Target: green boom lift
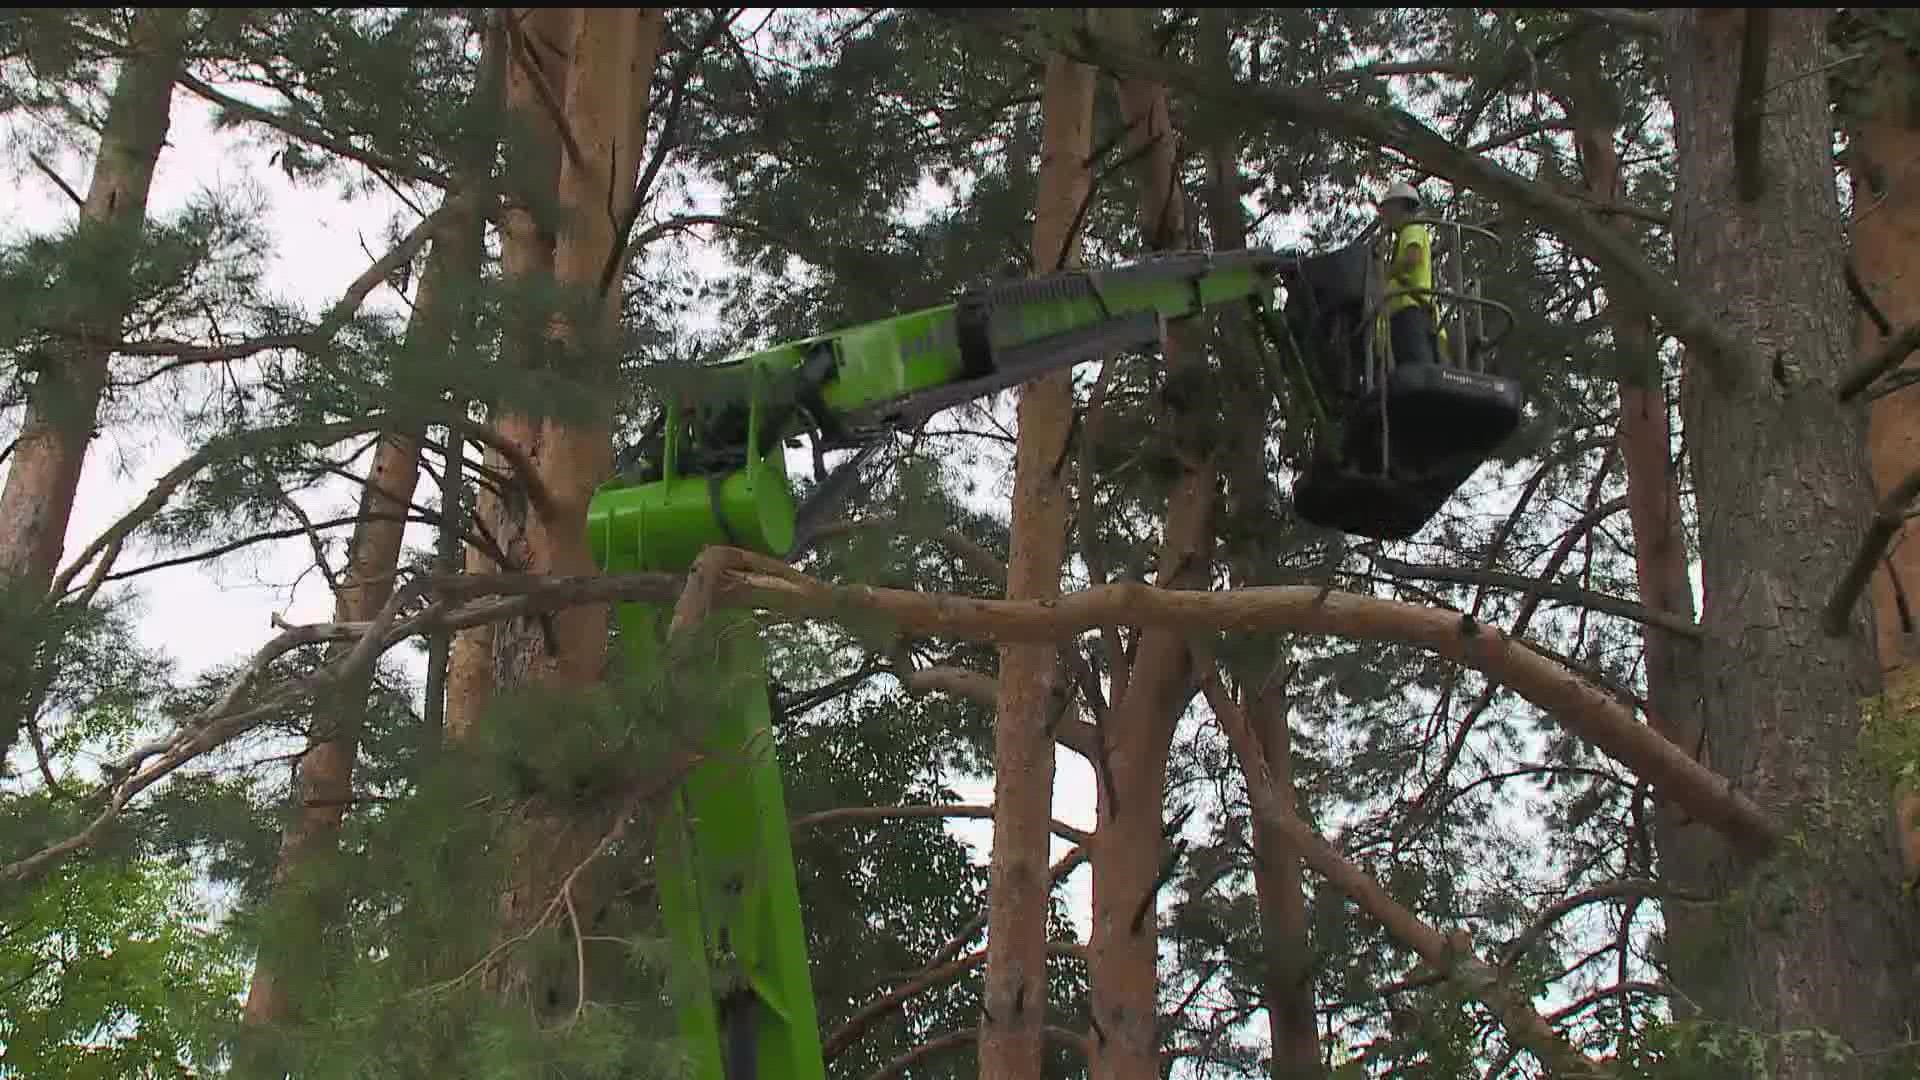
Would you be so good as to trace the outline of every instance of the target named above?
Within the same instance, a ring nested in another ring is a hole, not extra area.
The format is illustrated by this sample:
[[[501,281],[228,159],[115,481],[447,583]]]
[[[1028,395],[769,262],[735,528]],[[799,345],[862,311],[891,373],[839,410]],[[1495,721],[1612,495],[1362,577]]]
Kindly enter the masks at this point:
[[[957,302],[790,343],[725,363],[659,373],[666,408],[621,473],[597,490],[587,522],[595,558],[604,572],[687,572],[703,548],[721,543],[787,559],[826,507],[843,495],[859,461],[842,464],[800,508],[790,486],[783,452],[789,438],[810,433],[816,451],[857,449],[862,460],[893,430],[913,429],[941,410],[1104,355],[1159,344],[1167,326],[1236,303],[1250,308],[1262,342],[1277,347],[1291,396],[1310,405],[1315,451],[1295,487],[1296,511],[1318,524],[1378,537],[1410,536],[1516,427],[1521,409],[1517,383],[1484,370],[1484,339],[1463,319],[1453,337],[1460,359],[1409,376],[1378,355],[1369,328],[1378,293],[1364,243],[1324,256],[1301,258],[1262,251],[1170,254],[1116,269],[1066,272],[989,286],[963,294]],[[749,614],[716,614],[726,703],[700,736],[711,753],[680,788],[657,836],[661,905],[676,957],[680,1022],[699,1080],[816,1080],[824,1071],[780,775],[774,759],[763,647]],[[618,634],[628,663],[637,673],[661,670],[668,610],[629,602],[617,607]],[[1482,303],[1465,281],[1448,287],[1467,303]],[[1274,292],[1285,288],[1285,310],[1272,310]]]

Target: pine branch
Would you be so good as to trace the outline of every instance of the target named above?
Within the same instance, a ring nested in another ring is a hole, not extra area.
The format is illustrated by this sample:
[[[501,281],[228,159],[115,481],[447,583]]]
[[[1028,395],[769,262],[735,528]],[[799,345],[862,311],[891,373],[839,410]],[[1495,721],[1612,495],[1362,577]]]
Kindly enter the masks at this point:
[[[934,817],[941,818],[993,819],[994,807],[990,805],[960,804],[890,806],[846,807],[812,813],[793,819],[792,828],[796,830],[852,822],[867,822]],[[1092,841],[1089,833],[1056,820],[1051,823],[1051,831],[1071,843],[1083,845]]]
[[[205,467],[222,458],[299,442],[329,443],[353,435],[381,429],[388,418],[378,415],[357,420],[330,424],[295,424],[216,437],[158,479],[143,500],[92,541],[50,584],[49,597],[56,600],[66,595],[79,573],[98,556],[100,560],[85,590],[89,600],[111,569],[128,536],[164,508],[174,492]]]
[[[76,207],[85,210],[85,199],[60,176],[58,172],[36,152],[29,152],[29,160],[38,169],[61,191],[65,194]]]
[[[391,159],[373,151],[356,147],[346,140],[296,119],[258,107],[227,95],[188,72],[182,71],[177,74],[177,82],[206,101],[236,115],[272,128],[380,172],[444,189],[450,188],[449,178],[421,165]]]
[[[1852,561],[1833,590],[1822,616],[1822,628],[1831,637],[1845,637],[1849,631],[1853,607],[1885,555],[1888,546],[1904,525],[1909,505],[1920,495],[1920,470],[1914,470],[1881,501]]]
[[[605,295],[620,270],[646,245],[628,240],[646,204],[665,162],[679,144],[678,123],[683,110],[688,88],[700,61],[746,9],[742,8],[730,15],[725,7],[717,10],[704,35],[688,52],[665,95],[666,105],[661,130],[653,151],[620,218],[613,236],[613,246],[599,279],[599,291]],[[648,124],[648,117],[638,127],[643,134]]]
[[[1413,949],[1430,966],[1443,973],[1458,989],[1484,1004],[1501,1022],[1511,1039],[1525,1046],[1559,1076],[1600,1078],[1609,1075],[1603,1067],[1566,1042],[1532,1006],[1526,997],[1501,983],[1498,972],[1474,956],[1464,930],[1444,936],[1390,896],[1377,881],[1338,852],[1295,814],[1290,802],[1273,781],[1250,723],[1225,689],[1204,650],[1195,649],[1202,690],[1241,761],[1254,811],[1263,821],[1286,838],[1306,863],[1375,919],[1394,938]]]
[[[98,794],[106,804],[82,831],[0,868],[0,881],[23,883],[34,879],[62,858],[93,845],[116,820],[130,799],[186,764],[328,686],[349,685],[368,670],[383,648],[388,632],[402,607],[416,599],[425,581],[418,579],[395,591],[375,619],[365,625],[321,624],[283,627],[227,685],[215,703],[165,737],[142,746],[101,769],[108,778]],[[352,640],[352,650],[322,669],[261,696],[253,707],[242,709],[239,703],[278,657],[304,645]]]
[[[830,1063],[873,1027],[880,1020],[897,1011],[913,998],[956,981],[968,972],[983,965],[987,958],[986,950],[979,950],[965,957],[924,969],[895,988],[863,1006],[822,1042],[823,1059]],[[1049,951],[1057,955],[1082,956],[1085,949],[1074,942],[1049,942]]]
[[[1858,363],[1843,375],[1836,390],[1839,401],[1846,402],[1859,395],[1881,377],[1903,363],[1911,353],[1920,348],[1920,322],[1906,327],[1882,345],[1881,349],[1871,357]]]
[[[1510,972],[1516,963],[1543,938],[1560,919],[1587,905],[1611,899],[1644,898],[1706,902],[1709,898],[1699,894],[1693,894],[1653,879],[1631,878],[1597,885],[1565,898],[1546,909],[1503,951],[1497,965],[1500,969]]]
[[[1559,583],[1500,572],[1441,566],[1407,564],[1377,554],[1373,560],[1394,576],[1481,586],[1529,593],[1665,629],[1673,633],[1697,639],[1704,637],[1704,630],[1695,622],[1624,599]]]

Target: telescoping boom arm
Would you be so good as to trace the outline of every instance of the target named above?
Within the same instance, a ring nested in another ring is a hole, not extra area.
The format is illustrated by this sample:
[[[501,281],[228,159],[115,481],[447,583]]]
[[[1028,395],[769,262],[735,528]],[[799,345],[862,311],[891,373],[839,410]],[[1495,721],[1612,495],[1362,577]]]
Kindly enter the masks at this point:
[[[785,344],[728,363],[673,370],[661,382],[668,404],[647,448],[654,460],[603,485],[590,505],[588,528],[595,557],[604,572],[685,572],[704,547],[725,543],[784,558],[794,543],[796,508],[782,453],[785,438],[811,431],[825,448],[864,447],[890,429],[913,428],[938,411],[1111,352],[1155,345],[1171,323],[1238,301],[1267,305],[1281,257],[1267,252],[1170,255],[1111,270],[1066,272],[977,289],[948,304]],[[659,830],[657,864],[663,916],[674,945],[679,1019],[699,1080],[820,1080],[824,1072],[780,775],[773,755],[764,652],[749,616],[716,615],[722,670],[713,677],[721,704],[695,725],[706,758],[682,785]],[[640,675],[669,675],[663,637],[668,612],[656,605],[629,603],[616,610],[624,659]]]

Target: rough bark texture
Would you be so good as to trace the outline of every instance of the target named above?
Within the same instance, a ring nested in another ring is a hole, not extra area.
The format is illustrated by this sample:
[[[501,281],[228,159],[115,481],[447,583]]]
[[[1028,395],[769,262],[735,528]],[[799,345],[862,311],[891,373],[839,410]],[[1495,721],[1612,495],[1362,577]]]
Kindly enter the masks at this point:
[[[1876,41],[1875,72],[1852,111],[1856,117],[1849,133],[1849,164],[1854,193],[1853,257],[1862,285],[1895,330],[1920,323],[1920,267],[1913,256],[1920,242],[1920,120],[1910,90],[1920,73],[1902,41]],[[1871,583],[1880,665],[1889,689],[1912,680],[1920,665],[1920,543],[1913,542],[1913,527],[1907,524],[1896,535]],[[1920,465],[1920,386],[1907,386],[1874,400],[1868,414],[1868,452],[1877,497],[1885,498]],[[1908,883],[1920,881],[1920,793],[1908,786],[1897,795],[1895,811]],[[1864,312],[1859,319],[1858,346],[1862,357],[1877,353],[1886,340]]]
[[[1901,1040],[1912,1009],[1915,952],[1910,915],[1902,909],[1890,827],[1855,777],[1860,704],[1878,684],[1870,617],[1862,611],[1844,638],[1828,638],[1817,624],[1822,601],[1874,509],[1860,416],[1836,404],[1833,383],[1851,352],[1852,318],[1844,291],[1827,96],[1818,78],[1790,78],[1824,63],[1826,11],[1782,8],[1771,16],[1770,72],[1761,144],[1767,182],[1759,201],[1737,199],[1732,132],[1744,20],[1740,10],[1683,9],[1662,13],[1679,159],[1675,206],[1676,271],[1730,333],[1753,343],[1759,364],[1708,371],[1691,354],[1682,404],[1700,506],[1707,639],[1701,655],[1708,707],[1704,759],[1800,830],[1806,844],[1789,846],[1759,874],[1726,854],[1662,867],[1679,884],[1745,885],[1741,900],[1715,912],[1715,932],[1700,940],[1668,942],[1675,983],[1706,1016],[1772,1033],[1821,1028],[1868,1052]],[[1863,1076],[1867,1063],[1824,1063],[1817,1042],[1789,1043],[1775,1076]]]
[[[1096,1023],[1090,1072],[1096,1080],[1158,1080],[1161,1064],[1157,1003],[1158,891],[1162,884],[1164,777],[1172,739],[1179,718],[1194,693],[1186,637],[1163,629],[1141,630],[1133,662],[1114,700],[1107,727],[1109,783],[1099,787],[1098,826],[1092,845],[1092,926],[1089,955],[1092,1012]],[[1203,339],[1192,323],[1170,334],[1164,344],[1163,432],[1178,469],[1168,500],[1156,581],[1164,587],[1205,588],[1214,552],[1213,513],[1217,472],[1210,447],[1217,419]],[[1157,251],[1184,246],[1187,234],[1185,201],[1176,170],[1176,133],[1172,130],[1164,85],[1122,78],[1118,91],[1129,153],[1139,153],[1139,226],[1147,246]],[[1134,41],[1141,38],[1143,10],[1113,9],[1102,12]]]
[[[1260,910],[1263,983],[1271,1049],[1271,1075],[1277,1080],[1313,1080],[1325,1074],[1320,1048],[1300,853],[1266,818],[1256,813],[1252,819],[1255,888]],[[1222,384],[1232,389],[1225,404],[1228,501],[1222,522],[1238,543],[1222,545],[1234,588],[1263,584],[1255,539],[1270,529],[1271,479],[1265,465],[1271,397],[1255,374],[1256,359],[1243,335],[1224,331]],[[1252,728],[1277,792],[1284,799],[1298,800],[1292,781],[1288,691],[1285,686],[1261,687],[1264,673],[1240,675],[1238,703]],[[1238,130],[1224,127],[1210,137],[1208,212],[1215,250],[1238,250],[1246,247],[1246,223],[1239,190]],[[1224,9],[1205,9],[1200,16],[1207,62],[1219,70],[1231,70],[1227,19]],[[1231,316],[1222,320],[1223,330],[1237,325]]]
[[[1057,648],[1051,644],[1020,644],[999,649],[999,687],[995,733],[995,816],[990,868],[989,936],[977,1057],[982,1075],[1038,1077],[1045,1048],[1049,844],[1055,753],[1049,722],[1061,712]],[[1028,383],[1020,394],[1007,586],[1009,599],[1039,599],[1058,596],[1070,503],[1063,468],[1073,409],[1072,375],[1065,372]],[[1043,92],[1043,152],[1038,174],[1033,249],[1044,273],[1077,260],[1076,220],[1088,194],[1094,78],[1092,70],[1056,55],[1049,59]]]
[[[567,365],[568,376],[591,385],[609,385],[618,356],[619,278],[605,296],[589,298],[619,242],[614,227],[637,182],[641,147],[634,135],[638,114],[645,109],[663,27],[663,9],[575,9],[563,111],[573,142],[560,156],[553,275],[575,317],[557,317],[542,350],[551,362]],[[611,473],[610,416],[569,420],[505,409],[497,426],[528,456],[551,504],[515,501],[502,522],[506,552],[517,563],[536,573],[592,574],[595,570],[584,526],[592,491]],[[610,624],[606,605],[581,605],[543,620],[518,619],[496,626],[493,644],[496,688],[579,688],[603,679]],[[512,936],[545,919],[568,873],[585,860],[609,823],[547,803],[536,794],[523,815],[514,881],[501,900],[501,931]],[[572,980],[537,971],[525,953],[518,953],[503,966],[500,989],[544,1012],[563,1004]]]
[[[87,449],[91,441],[113,345],[119,341],[129,302],[124,276],[115,272],[127,262],[95,245],[95,264],[81,271],[99,285],[89,310],[77,312],[76,337],[69,347],[52,354],[29,391],[21,428],[0,493],[0,589],[26,602],[37,601],[50,582],[61,554]],[[180,65],[182,38],[191,12],[187,9],[140,9],[129,38],[131,51],[116,80],[88,192],[79,213],[79,231],[117,248],[136,244],[143,230],[152,176],[170,127],[173,84]],[[35,697],[27,666],[32,650],[21,648],[18,665],[0,659],[0,761],[11,749]],[[35,630],[24,625],[8,638],[26,639]]]
[[[520,41],[509,50],[513,57],[505,66],[505,96],[510,125],[508,184],[502,211],[501,275],[509,283],[525,284],[545,280],[554,270],[555,235],[550,215],[544,211],[555,199],[560,163],[560,140],[550,112],[543,105],[534,72],[550,87],[565,87],[569,78],[575,8],[509,9],[509,17],[519,21]],[[455,635],[448,662],[445,721],[447,739],[465,739],[491,700],[494,687],[494,627],[488,624]],[[473,512],[474,533],[504,540],[505,508],[498,493],[482,485]],[[470,545],[465,556],[465,572],[479,574],[524,568],[519,566],[499,567],[484,551]],[[497,450],[487,449],[483,461],[494,476],[513,480],[510,468]],[[526,362],[539,351],[535,342],[522,342],[504,351],[507,362]]]

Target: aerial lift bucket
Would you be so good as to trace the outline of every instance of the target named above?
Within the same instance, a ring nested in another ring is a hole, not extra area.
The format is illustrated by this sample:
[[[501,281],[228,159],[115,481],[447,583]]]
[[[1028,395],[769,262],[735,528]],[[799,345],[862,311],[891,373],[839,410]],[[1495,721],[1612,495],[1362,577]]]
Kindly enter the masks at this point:
[[[1439,356],[1434,364],[1399,364],[1378,355],[1382,330],[1376,323],[1384,298],[1377,265],[1365,240],[1330,253],[1300,260],[1292,276],[1297,283],[1284,314],[1291,343],[1305,341],[1308,361],[1338,404],[1339,431],[1322,431],[1323,440],[1293,486],[1294,510],[1307,522],[1379,540],[1411,538],[1462,487],[1519,425],[1524,405],[1518,381],[1482,370],[1466,339],[1480,336],[1477,323],[1470,327],[1464,316],[1450,323],[1459,357]],[[1477,311],[1483,305],[1504,314],[1510,331],[1512,314],[1459,281],[1433,292]],[[1463,240],[1456,234],[1452,276],[1464,280]],[[1484,229],[1454,224],[1455,232]]]
[[[764,395],[756,384],[752,389],[745,465],[722,475],[690,475],[681,473],[684,410],[678,401],[669,401],[664,423],[660,479],[636,484],[617,478],[601,486],[594,497],[588,525],[595,558],[604,568],[615,562],[630,571],[685,572],[705,547],[715,545],[735,546],[778,557],[786,556],[794,544],[796,508],[782,453],[763,454]]]

